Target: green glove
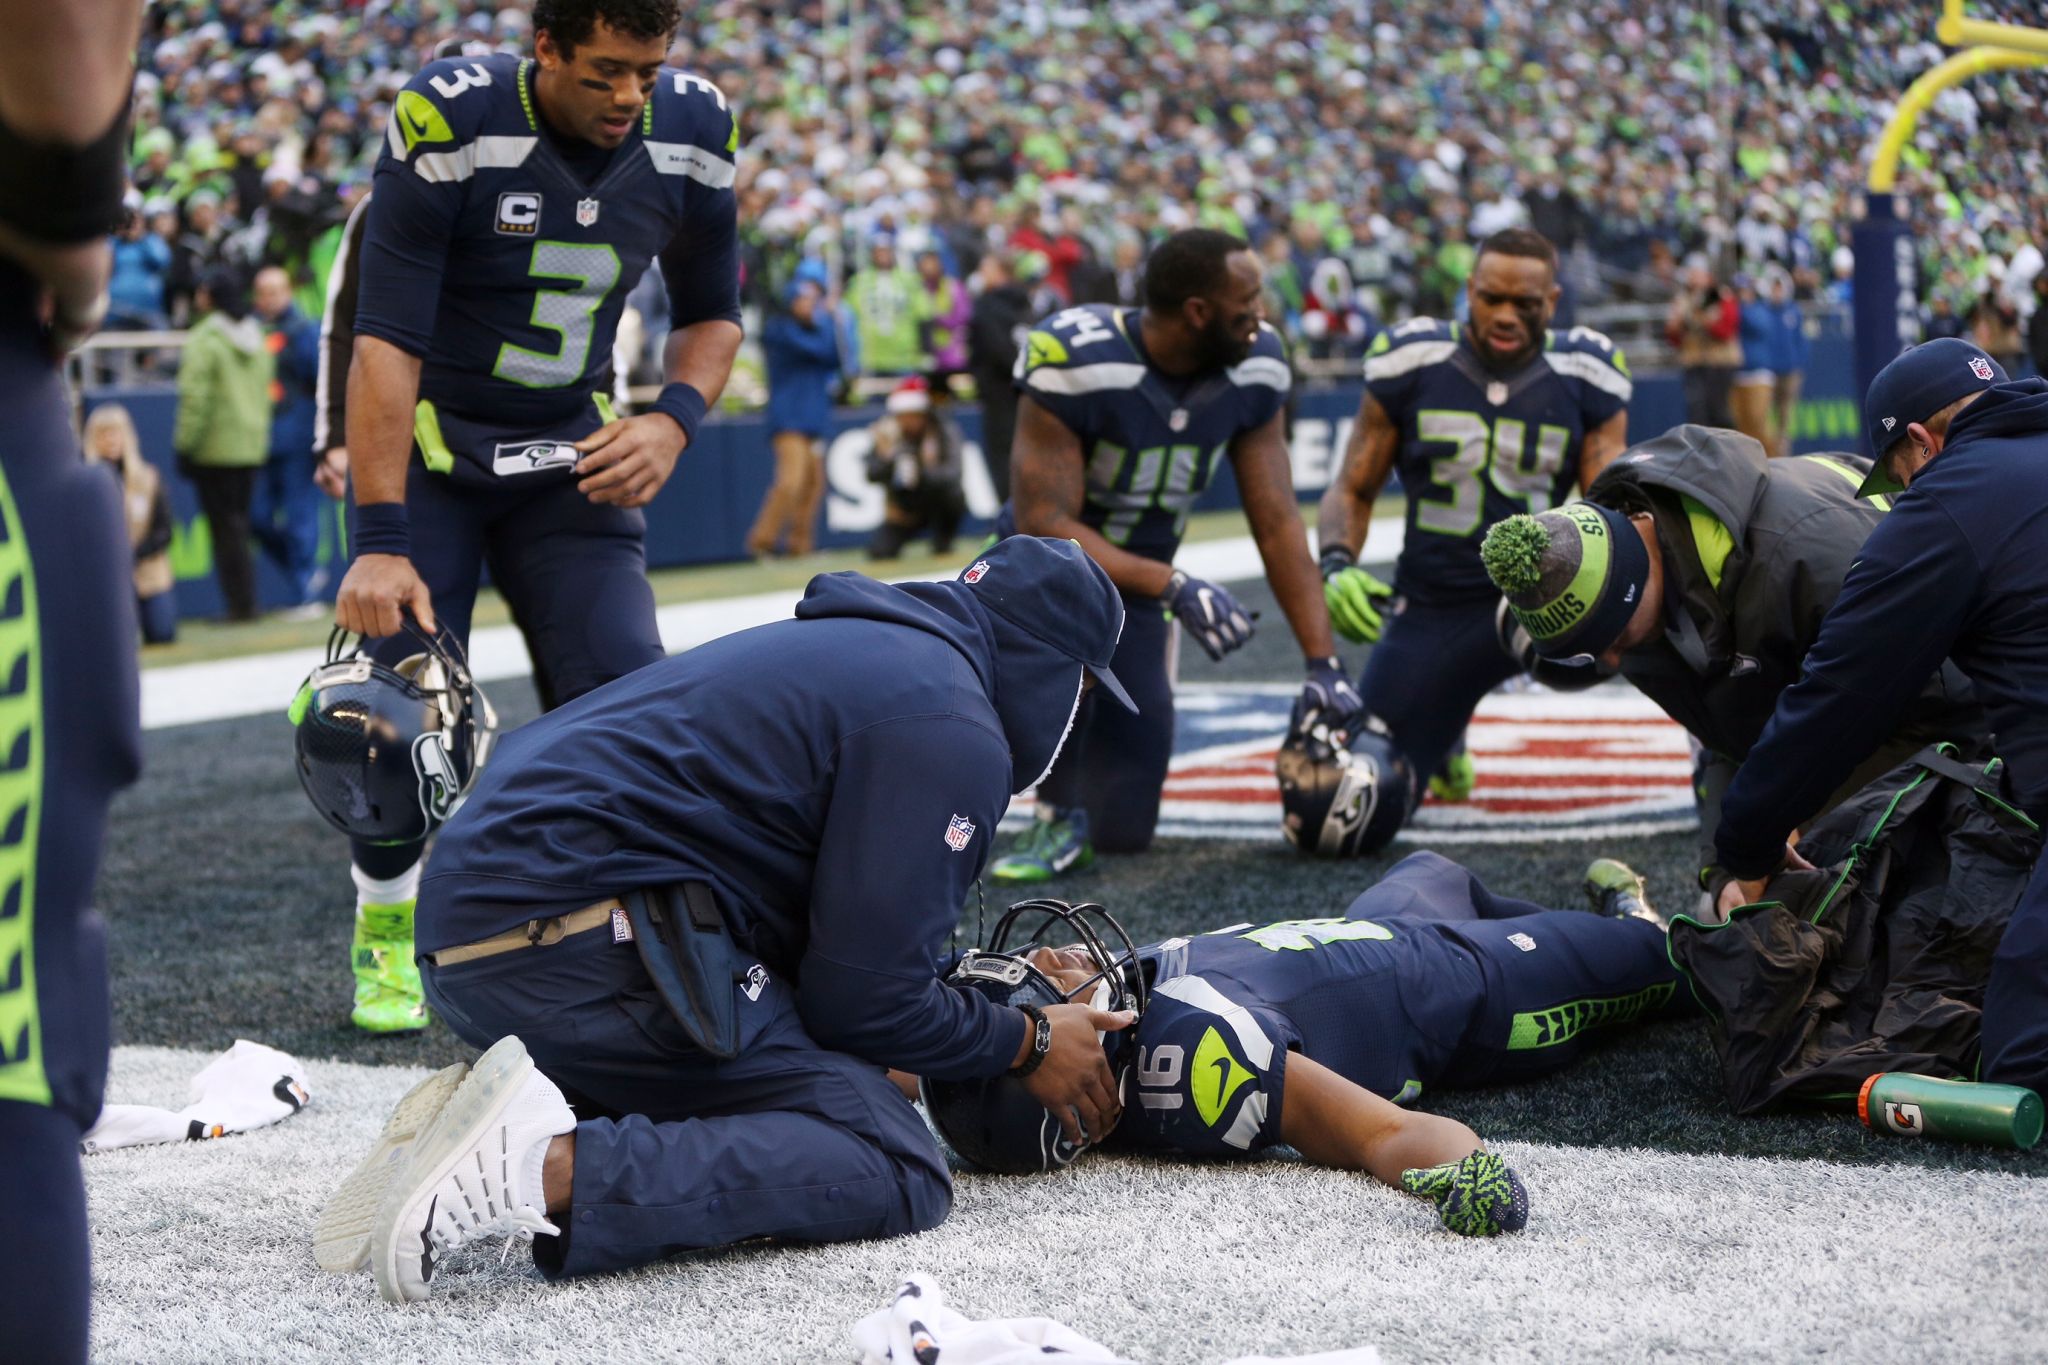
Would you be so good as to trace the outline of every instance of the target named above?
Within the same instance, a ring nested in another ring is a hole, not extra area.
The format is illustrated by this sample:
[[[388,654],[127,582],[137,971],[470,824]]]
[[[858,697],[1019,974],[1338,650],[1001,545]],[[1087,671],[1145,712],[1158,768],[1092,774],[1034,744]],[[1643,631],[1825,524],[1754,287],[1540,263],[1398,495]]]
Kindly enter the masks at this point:
[[[1460,1161],[1427,1168],[1412,1168],[1403,1172],[1402,1185],[1405,1191],[1433,1200],[1441,1222],[1450,1231],[1467,1236],[1489,1236],[1504,1231],[1521,1231],[1528,1218],[1528,1197],[1520,1179],[1498,1155],[1477,1150]]]
[[[1325,601],[1333,629],[1350,641],[1361,643],[1376,643],[1383,631],[1383,619],[1378,603],[1393,596],[1393,588],[1357,566],[1351,552],[1341,547],[1331,547],[1321,552],[1320,565],[1325,585]]]

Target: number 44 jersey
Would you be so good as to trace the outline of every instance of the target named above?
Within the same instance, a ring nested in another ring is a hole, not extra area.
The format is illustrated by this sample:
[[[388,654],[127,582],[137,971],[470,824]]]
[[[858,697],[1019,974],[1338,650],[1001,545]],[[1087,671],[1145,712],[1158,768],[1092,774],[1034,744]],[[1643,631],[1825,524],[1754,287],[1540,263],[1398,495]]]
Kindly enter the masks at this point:
[[[1397,565],[1396,590],[1417,601],[1437,605],[1494,600],[1498,595],[1482,568],[1478,550],[1488,527],[1517,513],[1540,513],[1569,499],[1578,480],[1585,434],[1627,408],[1633,388],[1624,356],[1604,335],[1586,328],[1546,334],[1543,349],[1517,372],[1502,374],[1486,368],[1458,323],[1419,317],[1379,334],[1364,360],[1365,385],[1399,431],[1397,468],[1407,499],[1405,544]]]
[[[1180,543],[1189,511],[1206,488],[1233,438],[1264,425],[1281,409],[1290,385],[1290,373],[1278,335],[1262,322],[1250,355],[1234,366],[1186,376],[1168,376],[1155,367],[1143,349],[1139,310],[1086,304],[1064,310],[1035,325],[1018,357],[1015,378],[1020,392],[1052,413],[1079,438],[1086,471],[1082,520],[1116,546],[1157,561],[1170,562]],[[1015,533],[1014,514],[1006,507],[997,525],[999,534]]]
[[[436,61],[413,78],[394,104],[368,210],[357,327],[422,359],[418,444],[429,465],[460,460],[466,475],[517,475],[573,463],[550,438],[579,439],[607,415],[614,337],[627,293],[659,253],[677,328],[713,317],[738,319],[733,190],[737,128],[723,95],[699,78],[664,67],[639,122],[609,156],[592,144],[561,138],[543,125],[534,92],[536,63],[509,55]]]

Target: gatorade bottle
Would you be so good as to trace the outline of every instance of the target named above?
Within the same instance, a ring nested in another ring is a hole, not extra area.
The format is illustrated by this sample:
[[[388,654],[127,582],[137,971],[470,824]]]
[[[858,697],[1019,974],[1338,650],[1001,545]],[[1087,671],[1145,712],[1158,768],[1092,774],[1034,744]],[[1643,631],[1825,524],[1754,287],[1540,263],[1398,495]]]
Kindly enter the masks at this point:
[[[1924,1136],[2030,1150],[2043,1134],[2044,1108],[2041,1098],[2031,1090],[2016,1086],[1948,1080],[1910,1073],[1881,1073],[1871,1076],[1860,1089],[1857,1104],[1858,1116],[1872,1131],[1912,1137]]]

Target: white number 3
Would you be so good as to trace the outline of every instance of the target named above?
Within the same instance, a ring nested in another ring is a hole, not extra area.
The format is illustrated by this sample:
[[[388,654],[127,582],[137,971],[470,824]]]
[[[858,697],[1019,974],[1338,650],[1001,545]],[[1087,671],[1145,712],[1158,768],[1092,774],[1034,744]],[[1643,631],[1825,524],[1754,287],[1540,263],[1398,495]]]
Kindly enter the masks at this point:
[[[430,78],[429,82],[444,99],[453,99],[471,88],[492,85],[491,74],[481,64],[473,63],[468,68],[455,70],[451,80],[438,75]]]

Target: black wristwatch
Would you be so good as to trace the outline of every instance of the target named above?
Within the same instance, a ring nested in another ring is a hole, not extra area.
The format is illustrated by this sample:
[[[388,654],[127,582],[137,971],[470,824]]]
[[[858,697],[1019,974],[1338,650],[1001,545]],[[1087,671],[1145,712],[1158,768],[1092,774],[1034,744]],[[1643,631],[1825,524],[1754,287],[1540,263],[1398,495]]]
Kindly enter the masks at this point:
[[[1042,1009],[1034,1005],[1025,1004],[1020,1007],[1032,1022],[1033,1034],[1030,1053],[1025,1061],[1009,1069],[1009,1074],[1019,1078],[1028,1077],[1042,1064],[1050,1049],[1052,1039],[1050,1023]]]

